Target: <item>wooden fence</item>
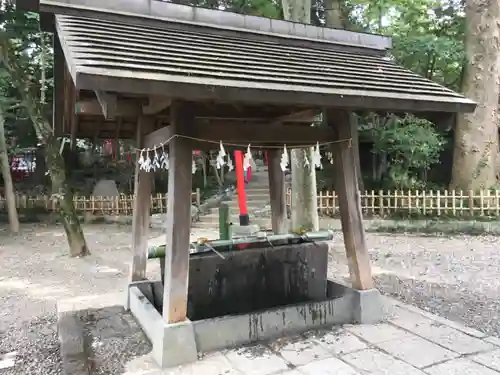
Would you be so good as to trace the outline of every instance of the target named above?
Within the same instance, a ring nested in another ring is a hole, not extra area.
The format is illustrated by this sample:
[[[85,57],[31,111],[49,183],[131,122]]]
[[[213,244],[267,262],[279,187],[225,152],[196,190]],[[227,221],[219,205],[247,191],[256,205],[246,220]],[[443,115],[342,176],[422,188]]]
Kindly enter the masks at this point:
[[[75,196],[73,200],[77,211],[81,213],[86,212],[95,214],[118,215],[132,215],[133,209],[134,196],[121,194],[119,197],[93,197]],[[19,211],[28,210],[33,210],[50,212],[56,210],[56,202],[49,196],[36,196],[16,195],[16,205]],[[151,213],[165,213],[167,205],[167,194],[157,194],[151,196]],[[200,205],[200,190],[196,189],[192,194],[192,204]],[[7,212],[5,197],[0,197],[0,212]]]
[[[361,207],[364,216],[377,216],[384,217],[393,215],[410,216],[430,216],[470,217],[485,216],[500,216],[500,191],[494,190],[489,190],[477,192],[449,191],[366,191],[360,195]],[[338,197],[334,191],[320,191],[318,195],[318,210],[321,215],[330,216],[339,216],[339,208]],[[291,205],[291,190],[287,191],[287,204]]]
[[[500,216],[500,191],[493,190],[479,192],[445,191],[366,191],[360,195],[362,212],[366,217],[375,216],[383,217],[395,215],[408,216],[428,216],[471,217],[484,216]],[[74,196],[74,202],[77,211],[97,214],[118,215],[132,215],[134,195],[122,195],[118,197],[90,197]],[[16,195],[16,205],[21,212],[25,209],[32,209],[50,212],[55,210],[55,202],[48,196],[41,196],[33,197],[22,195]],[[324,216],[339,216],[338,197],[334,191],[320,191],[318,195],[318,212]],[[166,194],[151,195],[151,213],[166,213]],[[192,195],[192,204],[200,205],[200,192],[198,188]],[[6,212],[5,197],[0,197],[0,212]],[[287,191],[287,204],[291,205],[291,190]]]

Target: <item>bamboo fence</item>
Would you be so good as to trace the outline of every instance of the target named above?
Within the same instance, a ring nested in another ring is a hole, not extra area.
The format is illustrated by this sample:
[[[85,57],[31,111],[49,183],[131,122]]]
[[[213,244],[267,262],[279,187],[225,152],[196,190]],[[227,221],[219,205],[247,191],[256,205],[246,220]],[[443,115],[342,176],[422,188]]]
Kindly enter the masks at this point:
[[[381,191],[372,191],[360,192],[361,208],[364,216],[374,216],[385,217],[393,215],[410,216],[414,215],[429,216],[467,217],[488,216],[500,216],[500,191],[494,190],[488,190],[476,192],[470,191],[466,192],[453,190],[435,191]],[[334,191],[318,191],[318,210],[321,216],[339,216],[339,206],[338,197]],[[291,191],[287,190],[287,204],[291,205]]]
[[[133,209],[134,195],[122,195],[114,197],[95,197],[75,196],[73,199],[76,211],[80,213],[87,213],[109,215],[132,215]],[[36,210],[40,211],[51,212],[56,210],[56,201],[49,196],[38,196],[16,195],[16,206],[21,213],[24,210]],[[151,213],[165,213],[167,208],[167,194],[157,194],[151,196]],[[192,192],[191,203],[200,206],[200,189],[196,189],[196,191]],[[5,197],[0,197],[0,212],[6,212],[7,209]]]
[[[468,217],[487,216],[491,217],[500,216],[500,191],[490,190],[477,192],[449,191],[366,191],[360,194],[361,208],[364,216],[374,216],[385,217],[394,215],[409,216],[415,215],[428,216]],[[77,212],[86,212],[96,214],[119,215],[132,215],[134,195],[121,195],[117,197],[94,197],[74,196],[74,202]],[[16,205],[19,211],[34,209],[48,212],[55,211],[56,207],[55,201],[49,196],[36,196],[16,195]],[[339,206],[338,197],[334,191],[319,191],[318,196],[318,212],[324,216],[339,216]],[[151,213],[166,213],[166,194],[151,195]],[[192,204],[200,205],[200,190],[198,189],[192,193]],[[4,197],[0,197],[0,212],[6,212],[6,203]],[[291,205],[291,191],[287,190],[287,205]]]

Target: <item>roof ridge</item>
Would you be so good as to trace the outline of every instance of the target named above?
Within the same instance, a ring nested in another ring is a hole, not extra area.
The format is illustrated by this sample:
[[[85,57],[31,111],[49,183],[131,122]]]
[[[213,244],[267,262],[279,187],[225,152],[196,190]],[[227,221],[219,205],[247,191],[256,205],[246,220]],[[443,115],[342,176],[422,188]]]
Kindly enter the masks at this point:
[[[306,40],[311,42],[351,46],[361,48],[384,51],[391,48],[392,42],[390,37],[373,34],[362,33],[346,30],[327,28],[293,22],[241,14],[220,10],[177,4],[159,0],[126,0],[116,3],[112,1],[92,0],[40,0],[40,10],[57,14],[70,14],[73,8],[73,15],[78,16],[75,10],[84,10],[140,18],[149,18],[165,22],[180,23],[209,28],[264,35],[288,39]]]

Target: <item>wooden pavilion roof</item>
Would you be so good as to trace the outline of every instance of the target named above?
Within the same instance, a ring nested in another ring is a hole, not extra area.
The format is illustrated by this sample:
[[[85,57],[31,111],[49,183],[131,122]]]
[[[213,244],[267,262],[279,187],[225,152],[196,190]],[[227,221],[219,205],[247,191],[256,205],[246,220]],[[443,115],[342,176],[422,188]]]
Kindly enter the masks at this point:
[[[197,120],[212,124],[218,121],[226,125],[233,120],[241,131],[248,125],[292,122],[307,125],[326,106],[358,111],[415,112],[441,114],[474,111],[475,103],[461,95],[401,67],[386,57],[391,45],[390,38],[378,35],[331,29],[216,10],[187,6],[159,0],[17,0],[17,7],[40,12],[43,27],[56,33],[55,48],[55,97],[56,129],[62,127],[62,132],[80,137],[89,137],[98,133],[101,137],[118,136],[115,130],[120,129],[120,138],[134,138],[138,115],[155,115],[154,130],[169,124],[169,101],[179,99],[192,102]]]
[[[195,31],[135,24],[130,17],[115,21],[60,15],[56,15],[56,27],[70,72],[77,89],[112,91],[143,95],[168,94],[193,100],[219,99],[245,102],[346,107],[360,109],[460,112],[474,108],[473,102],[442,86],[400,67],[385,57],[376,54],[369,48],[353,51],[338,45],[319,42],[303,46],[291,45],[277,36],[274,40],[259,40],[250,32],[241,32],[239,38],[205,32],[202,27]]]

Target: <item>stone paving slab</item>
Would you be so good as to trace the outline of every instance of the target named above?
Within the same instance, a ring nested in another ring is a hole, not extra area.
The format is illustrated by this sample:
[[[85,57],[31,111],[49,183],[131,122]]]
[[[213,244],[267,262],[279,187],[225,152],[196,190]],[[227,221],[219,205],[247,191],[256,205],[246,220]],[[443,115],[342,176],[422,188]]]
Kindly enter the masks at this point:
[[[164,371],[165,374],[170,375],[219,375],[223,374],[226,375],[241,375],[241,372],[235,369],[229,360],[221,353],[217,353],[215,354],[209,355],[203,358],[203,360],[189,366],[177,368],[177,369],[169,371]],[[262,362],[254,366],[254,369],[263,366]],[[241,362],[246,364],[246,360]],[[272,365],[270,368],[274,368]]]
[[[499,373],[493,370],[487,368],[479,364],[473,362],[467,359],[461,358],[434,366],[426,369],[427,374],[432,375],[498,375]]]
[[[398,308],[400,308],[409,312],[412,312],[425,318],[430,319],[436,322],[450,327],[458,330],[470,336],[478,338],[485,338],[486,334],[485,333],[469,327],[467,327],[461,324],[431,313],[418,308],[411,305],[404,304],[398,301],[393,300]]]
[[[309,339],[302,339],[302,340],[286,344],[276,351],[289,363],[297,367],[305,365],[311,362],[331,357],[332,355],[316,341]]]
[[[236,369],[247,375],[268,375],[276,373],[279,371],[285,371],[289,369],[289,367],[283,358],[280,357],[271,351],[268,347],[259,344],[259,345],[234,350],[230,350],[225,353],[225,356],[234,367]]]
[[[351,333],[343,330],[334,330],[314,339],[323,347],[328,351],[334,355],[341,355],[368,348],[367,344],[362,341],[357,337]]]
[[[491,352],[483,353],[479,354],[475,356],[471,357],[472,360],[486,366],[499,372],[500,372],[500,349]]]
[[[485,338],[484,341],[488,342],[497,346],[500,347],[500,338],[492,336]]]
[[[459,354],[446,349],[417,336],[402,339],[389,341],[387,341],[376,345],[393,356],[418,368],[422,368],[441,362],[455,358],[459,356]]]
[[[310,375],[361,375],[355,369],[339,359],[335,358],[330,358],[310,363],[297,369],[299,374]]]
[[[343,326],[346,330],[358,336],[364,340],[371,344],[375,344],[398,339],[402,339],[411,336],[408,332],[392,325],[385,323],[369,325],[355,325]]]
[[[341,357],[341,359],[356,368],[374,375],[396,374],[413,375],[425,375],[425,373],[418,369],[385,353],[375,349],[368,349],[346,355]]]
[[[413,312],[396,310],[397,316],[390,322],[430,341],[460,354],[470,354],[494,349],[493,345],[478,338],[465,333],[461,330],[456,329],[432,319],[427,319],[426,315],[421,315]]]
[[[335,375],[500,375],[500,338],[492,337],[482,337],[477,333],[455,323],[440,319],[414,308],[407,308],[399,303],[389,302],[394,307],[393,316],[386,322],[374,325],[350,325],[329,327],[322,330],[309,332],[293,337],[286,337],[269,342],[263,342],[251,346],[222,351],[210,354],[200,353],[203,357],[195,363],[168,370],[160,370],[153,359],[151,353],[131,360],[124,366],[126,375]],[[116,340],[123,340],[122,326],[116,325]],[[105,326],[109,335],[109,326]]]

